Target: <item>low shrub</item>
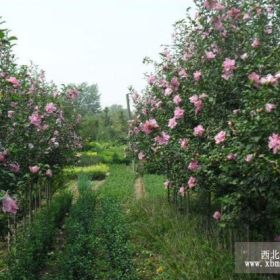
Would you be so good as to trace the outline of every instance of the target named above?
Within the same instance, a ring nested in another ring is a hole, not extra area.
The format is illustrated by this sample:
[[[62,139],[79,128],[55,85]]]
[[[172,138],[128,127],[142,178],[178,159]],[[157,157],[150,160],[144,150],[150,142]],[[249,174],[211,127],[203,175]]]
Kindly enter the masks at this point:
[[[55,196],[50,205],[42,208],[34,218],[33,222],[18,233],[15,241],[8,256],[7,263],[8,268],[4,279],[8,280],[34,280],[38,279],[38,274],[42,268],[46,259],[47,253],[50,249],[53,243],[54,237],[58,226],[61,225],[63,219],[70,208],[72,199],[72,195],[68,192],[64,192],[56,196]]]
[[[67,279],[72,280],[77,279],[84,280],[97,279],[95,276],[95,271],[94,267],[96,259],[95,252],[95,236],[93,233],[94,214],[96,205],[96,195],[92,191],[83,189],[75,206],[71,209],[70,214],[65,224],[65,246],[63,251],[58,255],[57,264],[58,262],[56,275],[49,275],[47,279]]]
[[[104,244],[105,250],[103,256],[108,264],[109,269],[107,272],[107,279],[122,280],[133,280],[137,279],[132,260],[132,252],[129,241],[128,230],[127,226],[128,226],[119,204],[115,199],[106,197],[102,199],[100,203],[100,207],[96,214],[96,226],[100,235],[101,243]]]

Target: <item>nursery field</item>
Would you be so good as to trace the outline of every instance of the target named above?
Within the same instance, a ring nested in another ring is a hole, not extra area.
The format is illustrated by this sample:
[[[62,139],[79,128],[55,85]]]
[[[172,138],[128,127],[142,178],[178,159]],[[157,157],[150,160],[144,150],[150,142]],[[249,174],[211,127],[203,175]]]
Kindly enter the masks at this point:
[[[7,258],[1,260],[1,279],[31,279],[58,279],[62,280],[75,279],[140,279],[160,279],[164,280],[173,279],[271,279],[264,276],[233,274],[234,266],[232,254],[227,247],[228,243],[213,223],[213,230],[210,237],[203,224],[203,216],[199,214],[195,216],[189,216],[179,211],[167,201],[167,193],[163,186],[165,178],[161,175],[149,174],[142,176],[137,172],[133,171],[131,164],[125,164],[125,159],[122,147],[113,147],[109,144],[103,144],[95,143],[82,153],[87,155],[86,159],[81,156],[79,171],[69,177],[65,176],[66,185],[55,194],[50,204],[42,207],[40,211],[34,215],[33,221],[29,226],[18,232],[17,237],[12,243]],[[100,166],[104,164],[104,168],[99,169],[90,167]],[[96,165],[87,165],[90,159]],[[104,155],[112,154],[107,158],[104,162]],[[88,172],[83,172],[84,167]]]
[[[194,16],[188,9],[186,18],[175,22],[171,45],[164,45],[157,62],[146,57],[143,62],[152,66],[153,71],[145,74],[146,86],[139,92],[130,86],[126,95],[127,110],[120,105],[101,106],[98,85],[86,83],[57,85],[46,80],[45,73],[33,65],[19,65],[13,50],[17,38],[11,35],[4,22],[0,22],[0,198],[2,210],[0,214],[0,280],[241,280],[262,280],[279,279],[280,269],[280,98],[280,4],[274,0],[195,0],[196,12]]]

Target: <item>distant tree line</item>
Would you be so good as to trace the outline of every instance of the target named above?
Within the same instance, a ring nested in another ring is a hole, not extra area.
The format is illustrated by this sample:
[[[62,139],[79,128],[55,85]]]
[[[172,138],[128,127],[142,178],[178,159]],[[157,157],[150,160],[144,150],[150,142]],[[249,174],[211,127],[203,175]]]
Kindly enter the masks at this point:
[[[68,113],[75,111],[81,115],[81,121],[79,131],[80,136],[86,141],[116,141],[121,143],[125,143],[126,141],[128,131],[128,127],[127,123],[128,119],[128,115],[127,110],[120,105],[112,105],[109,107],[102,108],[100,101],[100,95],[97,84],[92,84],[83,83],[79,84],[70,84],[65,87],[69,87],[75,88],[80,92],[79,96],[76,101],[72,108],[68,108]]]

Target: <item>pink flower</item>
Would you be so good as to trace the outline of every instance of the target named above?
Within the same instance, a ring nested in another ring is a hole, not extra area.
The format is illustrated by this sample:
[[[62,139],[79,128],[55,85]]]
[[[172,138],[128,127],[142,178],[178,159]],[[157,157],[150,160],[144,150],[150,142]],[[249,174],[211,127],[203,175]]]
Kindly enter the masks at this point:
[[[173,87],[176,91],[178,89],[180,84],[177,78],[178,77],[173,77],[171,81],[172,88]]]
[[[187,149],[189,144],[189,140],[185,138],[184,139],[180,139],[180,141],[179,141],[181,149],[185,150],[186,149]]]
[[[2,200],[2,209],[4,213],[9,213],[16,214],[18,209],[18,207],[16,202],[17,201],[13,199],[7,194],[5,194],[4,198]]]
[[[172,129],[176,127],[177,125],[176,118],[175,117],[170,119],[169,120],[168,127]]]
[[[174,118],[176,119],[180,119],[184,117],[184,113],[185,111],[179,107],[176,107],[175,111],[174,112]]]
[[[189,99],[192,104],[194,104],[195,108],[195,114],[197,114],[201,111],[203,107],[203,103],[201,99],[196,95],[194,95],[189,98]]]
[[[13,118],[13,117],[15,113],[14,111],[10,110],[8,112],[8,116],[9,118]]]
[[[160,145],[167,145],[169,143],[170,137],[166,132],[162,132],[162,134],[156,137],[155,136],[155,141]]]
[[[273,154],[279,153],[278,152],[280,149],[280,135],[275,133],[273,133],[273,134],[269,136],[269,141],[268,145],[269,149],[271,149],[273,152]]]
[[[67,98],[73,100],[78,98],[80,94],[80,92],[76,89],[68,89],[66,93],[67,94]]]
[[[177,105],[179,105],[182,101],[181,97],[178,95],[177,95],[173,98],[173,102]]]
[[[266,76],[261,78],[260,83],[263,85],[276,85],[278,82],[277,77],[276,79],[273,75],[269,74]]]
[[[197,71],[193,73],[194,80],[197,81],[201,80],[202,76],[202,72],[201,71]]]
[[[155,129],[159,127],[156,120],[155,119],[151,119],[149,120],[148,120],[144,123],[142,127],[142,131],[147,135],[149,134]]]
[[[270,112],[269,113],[273,111],[276,107],[276,105],[271,103],[267,103],[266,105],[265,103],[265,108],[266,112]]]
[[[57,108],[56,107],[54,104],[55,103],[48,103],[47,105],[46,103],[45,110],[46,112],[51,114],[51,113],[55,112]]]
[[[45,174],[47,177],[52,177],[53,175],[53,173],[51,169],[48,169]]]
[[[236,68],[235,63],[236,63],[234,59],[226,58],[223,63],[223,71],[222,78],[226,80],[228,80],[233,74],[233,72]]]
[[[14,88],[19,88],[20,86],[20,81],[19,81],[14,77],[10,77],[5,80],[12,84]]]
[[[179,189],[179,196],[180,194],[183,198],[185,194],[185,190],[184,186],[181,186]]]
[[[231,153],[227,155],[227,159],[230,161],[232,161],[236,160],[237,156],[236,154]]]
[[[154,85],[156,81],[156,76],[152,75],[150,75],[147,80],[149,84],[150,85]]]
[[[5,160],[5,154],[2,152],[0,152],[0,162],[4,162]]]
[[[248,154],[247,156],[246,154],[245,161],[249,163],[252,162],[253,158],[254,160],[254,155],[252,154]]]
[[[181,68],[179,72],[180,73],[178,73],[181,78],[187,78],[187,73],[185,69]]]
[[[205,131],[205,130],[202,125],[199,125],[195,127],[193,131],[194,136],[201,137],[202,137]]]
[[[235,70],[236,68],[235,64],[236,64],[235,60],[234,59],[226,58],[224,62],[223,63],[223,67],[225,72],[229,72]]]
[[[29,116],[30,123],[36,127],[40,127],[42,119],[40,115],[39,116],[38,112],[33,113],[31,116]]]
[[[16,173],[18,173],[20,170],[20,165],[17,163],[12,163],[8,165],[10,166],[9,167],[11,171],[11,172]]]
[[[260,40],[257,38],[255,38],[252,43],[251,46],[254,48],[258,48],[260,45]]]
[[[213,218],[217,221],[221,221],[220,220],[222,216],[220,212],[218,211],[217,211],[213,214]]]
[[[217,55],[213,52],[211,51],[207,52],[209,51],[205,51],[205,53],[207,60],[213,60],[216,56]]]
[[[254,83],[255,86],[258,86],[260,83],[260,75],[256,74],[258,73],[253,72],[252,73],[248,75],[249,80]]]
[[[36,165],[34,166],[29,166],[29,169],[31,173],[35,174],[39,172],[40,168],[40,167]]]
[[[233,73],[231,72],[224,72],[221,77],[225,80],[229,80],[233,75]]]
[[[222,4],[217,1],[213,0],[206,0],[203,5],[204,5],[205,8],[209,10],[218,10],[216,11],[223,10],[225,8]]]
[[[194,188],[197,184],[196,178],[192,176],[191,176],[188,181],[188,185],[190,189]]]
[[[223,143],[226,139],[226,133],[225,131],[221,131],[213,138],[215,139],[215,143],[218,144]]]
[[[218,31],[223,31],[224,29],[224,27],[220,17],[216,17],[213,22],[214,26],[214,28]]]
[[[194,95],[189,98],[190,103],[194,104],[194,103],[198,101],[199,99],[198,95]]]
[[[241,12],[240,9],[235,8],[231,8],[228,12],[228,16],[235,19],[239,17]]]
[[[167,87],[164,92],[165,97],[166,96],[170,96],[173,92],[173,89],[171,87]]]
[[[198,162],[199,161],[193,160],[189,163],[188,168],[188,170],[193,171],[197,171],[200,167],[200,166]]]

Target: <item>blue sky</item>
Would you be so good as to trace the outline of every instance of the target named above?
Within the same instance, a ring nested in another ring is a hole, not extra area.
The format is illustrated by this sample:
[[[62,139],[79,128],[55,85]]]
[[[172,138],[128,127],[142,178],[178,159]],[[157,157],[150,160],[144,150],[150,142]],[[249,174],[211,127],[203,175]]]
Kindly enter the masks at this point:
[[[184,18],[187,7],[193,7],[192,0],[61,0],[0,0],[2,17],[6,22],[5,26],[12,30],[12,34],[19,38],[15,50],[19,63],[27,63],[31,60],[46,72],[47,80],[52,80],[58,84],[71,82],[78,83],[82,82],[97,83],[102,96],[101,101],[103,106],[114,104],[125,104],[125,96],[128,86],[132,85],[138,90],[142,89],[145,84],[143,73],[151,71],[148,67],[142,64],[142,60],[146,56],[156,59],[163,43],[167,44],[171,42],[172,24],[177,20]]]

